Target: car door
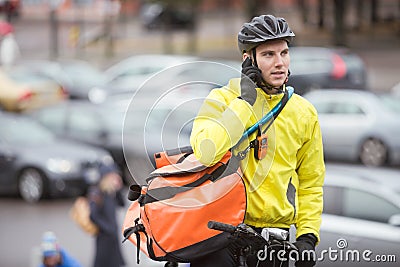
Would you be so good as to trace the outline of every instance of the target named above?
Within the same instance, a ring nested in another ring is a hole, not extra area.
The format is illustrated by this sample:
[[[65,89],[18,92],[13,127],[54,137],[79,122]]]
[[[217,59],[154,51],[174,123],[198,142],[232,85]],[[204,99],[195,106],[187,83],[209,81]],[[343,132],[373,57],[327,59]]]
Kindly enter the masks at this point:
[[[370,122],[367,114],[360,103],[346,100],[346,99],[333,99],[326,102],[325,105],[330,107],[324,110],[321,110],[320,105],[316,105],[319,115],[323,140],[325,153],[329,156],[342,159],[346,158],[349,159],[356,159],[358,155],[358,144],[364,132],[368,129]]]
[[[325,251],[325,255],[323,258],[323,266],[365,266],[366,262],[370,266],[375,266],[371,262],[375,260],[377,256],[384,255],[394,257],[398,259],[400,256],[400,227],[393,226],[388,223],[390,217],[400,213],[400,208],[399,203],[395,204],[382,196],[369,191],[353,188],[346,188],[338,186],[328,186],[324,187],[324,211],[321,228],[321,242],[318,247],[318,251],[317,255],[321,257]],[[332,255],[327,255],[330,250]]]
[[[76,109],[74,108],[70,108],[68,116],[68,125],[67,130],[69,138],[89,144],[97,146],[104,147],[107,140],[107,134],[105,131],[101,121],[100,115],[93,109],[87,108],[89,109],[81,108]]]
[[[6,191],[10,189],[12,185],[14,185],[17,183],[14,181],[15,177],[15,156],[11,150],[11,149],[5,142],[0,139],[0,191]]]

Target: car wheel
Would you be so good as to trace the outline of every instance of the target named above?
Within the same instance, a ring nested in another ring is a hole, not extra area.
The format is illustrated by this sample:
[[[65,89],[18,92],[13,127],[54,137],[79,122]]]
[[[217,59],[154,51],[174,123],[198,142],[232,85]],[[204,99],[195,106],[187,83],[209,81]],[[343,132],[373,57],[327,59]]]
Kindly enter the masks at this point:
[[[371,138],[369,139],[368,139],[362,144],[360,154],[360,159],[363,164],[367,166],[381,166],[385,164],[387,160],[388,154],[388,150],[386,146],[381,140],[375,138]]]
[[[31,203],[39,201],[44,195],[45,187],[45,179],[44,175],[37,170],[33,168],[29,168],[22,171],[19,177],[19,182],[18,187],[20,195],[24,200]]]

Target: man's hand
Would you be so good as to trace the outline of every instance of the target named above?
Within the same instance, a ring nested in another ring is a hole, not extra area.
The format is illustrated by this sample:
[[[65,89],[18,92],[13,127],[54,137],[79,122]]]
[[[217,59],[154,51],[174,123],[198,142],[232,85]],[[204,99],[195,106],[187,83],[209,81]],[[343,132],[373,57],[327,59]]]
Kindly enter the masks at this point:
[[[248,57],[242,62],[241,80],[240,84],[241,88],[241,98],[246,101],[252,106],[253,106],[256,100],[257,96],[257,91],[254,89],[262,84],[262,79],[261,70],[258,68],[252,65],[252,60]]]
[[[298,249],[298,251],[299,259],[295,262],[295,266],[298,267],[310,267],[314,266],[316,262],[315,259],[315,247],[317,240],[317,238],[312,234],[305,234],[300,236],[299,236],[294,244]]]

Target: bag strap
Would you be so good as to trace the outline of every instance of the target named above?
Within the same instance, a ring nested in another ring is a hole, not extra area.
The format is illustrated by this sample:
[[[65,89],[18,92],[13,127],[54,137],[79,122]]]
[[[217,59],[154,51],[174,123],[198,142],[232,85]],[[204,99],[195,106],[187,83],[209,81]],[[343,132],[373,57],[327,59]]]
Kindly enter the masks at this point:
[[[268,123],[266,129],[262,132],[266,132],[273,122],[276,119],[287,103],[289,99],[290,99],[294,92],[294,88],[290,86],[288,86],[284,92],[284,96],[282,98],[279,103],[274,106],[271,111],[270,111],[265,115],[256,123],[247,129],[244,133],[241,138],[232,149],[236,147],[249,136],[257,130],[261,130],[262,126]],[[241,159],[245,158],[246,155],[249,150],[251,145],[248,146],[248,147],[238,153],[237,156]],[[253,140],[249,143],[251,144],[254,140]]]
[[[140,232],[142,232],[145,234],[147,241],[148,239],[148,237],[143,224],[139,223],[139,218],[136,218],[134,222],[135,222],[135,226],[127,228],[123,233],[124,239],[122,242],[123,243],[130,238],[131,235],[134,234],[136,235],[137,249],[136,260],[137,258],[137,264],[141,263],[140,262],[140,245],[141,241],[140,236]]]

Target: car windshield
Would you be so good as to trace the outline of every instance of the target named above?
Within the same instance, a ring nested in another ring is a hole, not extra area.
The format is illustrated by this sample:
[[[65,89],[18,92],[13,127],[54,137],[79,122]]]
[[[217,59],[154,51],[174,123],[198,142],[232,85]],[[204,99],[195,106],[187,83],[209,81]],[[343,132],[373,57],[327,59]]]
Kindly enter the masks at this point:
[[[45,128],[41,126],[33,121],[23,119],[21,120],[2,120],[2,125],[0,133],[0,138],[5,141],[11,144],[35,144],[39,143],[49,142],[53,141],[55,137],[52,133]]]
[[[117,133],[118,134],[122,134],[122,132],[124,125],[124,121],[125,113],[119,110],[103,110],[102,113],[103,113],[103,117],[105,122],[104,127],[111,132]]]
[[[73,79],[75,83],[86,86],[92,86],[98,84],[103,84],[105,83],[107,79],[105,77],[101,72],[96,69],[91,67],[84,64],[65,64],[64,66],[63,64],[63,69],[67,74],[67,75]]]
[[[41,81],[46,80],[46,78],[36,74],[23,71],[20,71],[16,72],[11,72],[9,73],[9,77],[14,80],[20,82],[37,82]]]

